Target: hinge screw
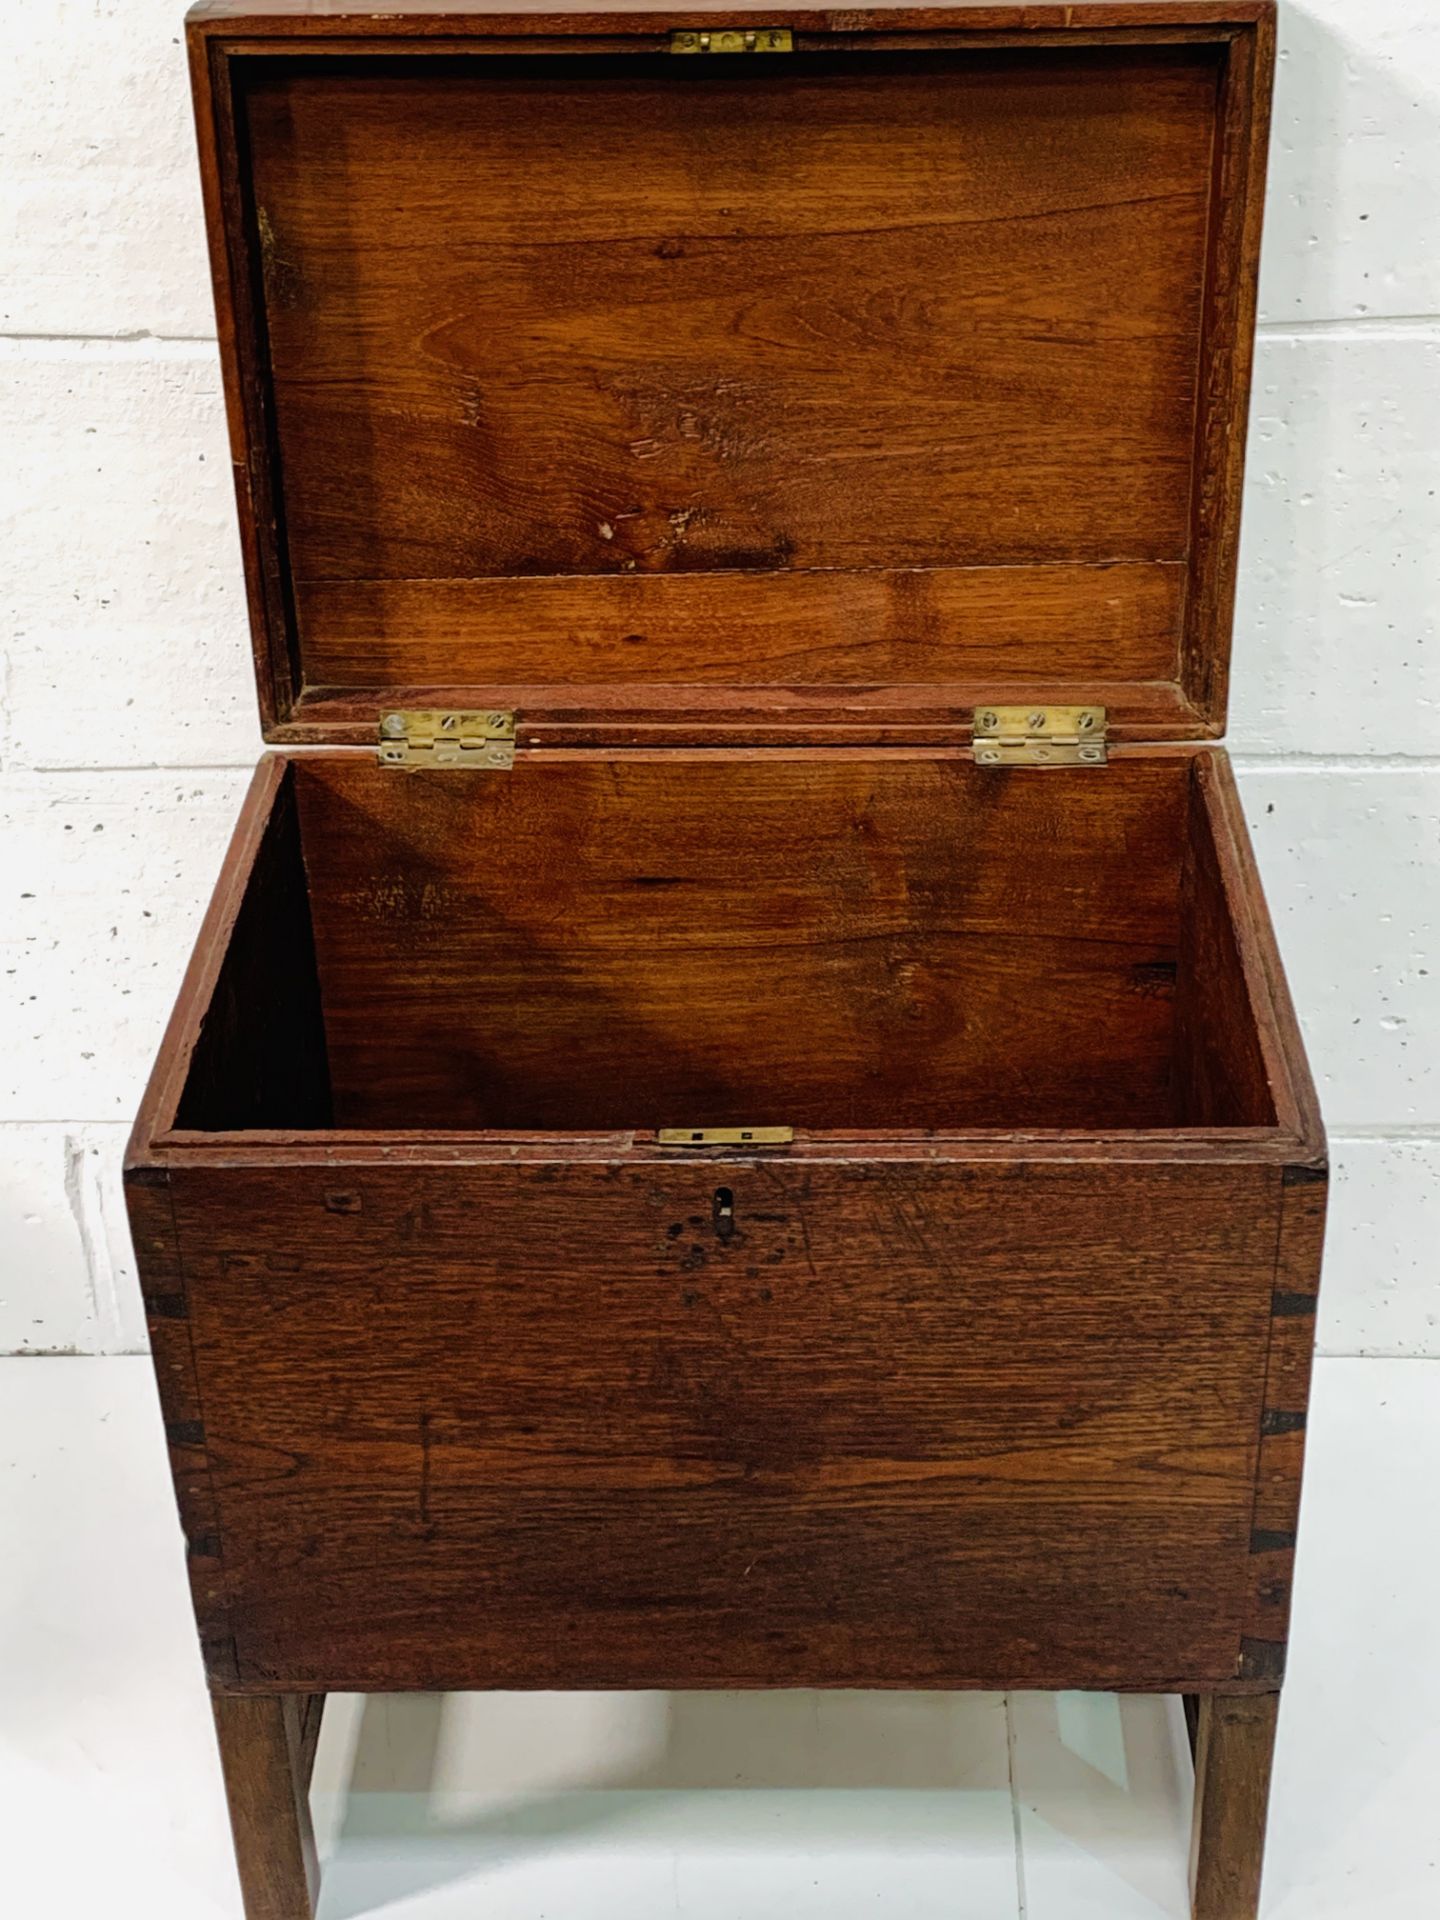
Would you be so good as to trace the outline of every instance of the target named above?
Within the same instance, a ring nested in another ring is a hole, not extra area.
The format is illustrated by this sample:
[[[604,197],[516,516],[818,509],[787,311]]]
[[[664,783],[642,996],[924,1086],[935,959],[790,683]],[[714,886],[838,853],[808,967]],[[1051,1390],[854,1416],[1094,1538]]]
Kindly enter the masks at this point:
[[[1044,712],[1038,711],[1028,714],[1028,725],[1034,731],[1040,731],[1045,725],[1046,716]]]
[[[385,716],[382,722],[382,731],[385,736],[391,738],[403,737],[404,731],[404,720],[402,715],[398,713],[392,713]]]
[[[995,713],[988,711],[978,716],[980,726],[985,730],[994,730],[999,722]]]
[[[1092,729],[1094,724],[1094,714],[1085,710],[1078,715],[1077,725],[1080,730],[1084,731]]]

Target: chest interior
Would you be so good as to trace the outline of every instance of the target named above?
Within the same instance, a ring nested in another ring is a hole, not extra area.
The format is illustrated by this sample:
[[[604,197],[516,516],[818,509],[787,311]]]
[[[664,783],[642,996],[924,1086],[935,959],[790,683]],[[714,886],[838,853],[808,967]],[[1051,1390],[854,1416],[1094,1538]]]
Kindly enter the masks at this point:
[[[548,755],[508,776],[395,775],[356,756],[300,758],[284,774],[177,1114],[182,1129],[650,1130],[785,1125],[808,1131],[1267,1126],[1276,1119],[1211,813],[1210,765],[1186,754],[1116,758],[1099,776],[984,772],[964,757],[845,755],[820,761],[805,750],[747,759],[660,753],[626,759]]]
[[[1264,78],[1254,33],[1218,23],[1117,32],[1080,18],[1056,34],[985,29],[958,13],[924,33],[813,21],[786,52],[683,59],[639,16],[526,36],[294,33],[204,41],[209,200],[265,733],[278,745],[322,748],[277,764],[255,813],[166,1123],[184,1133],[300,1129],[538,1132],[788,1127],[802,1134],[1273,1127],[1280,1051],[1246,915],[1255,884],[1222,754],[1198,745],[1223,730],[1258,216]],[[513,715],[515,765],[506,773],[377,765],[377,725],[392,711],[455,707]],[[982,764],[976,714],[1069,702],[1100,714],[1109,763],[1034,770]]]

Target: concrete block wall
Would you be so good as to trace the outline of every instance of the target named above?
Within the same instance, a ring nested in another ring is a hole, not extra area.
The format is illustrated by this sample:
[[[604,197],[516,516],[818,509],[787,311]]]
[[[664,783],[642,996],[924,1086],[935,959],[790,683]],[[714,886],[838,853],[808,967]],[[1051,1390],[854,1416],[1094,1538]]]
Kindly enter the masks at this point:
[[[129,1352],[143,1341],[116,1174],[124,1137],[259,742],[253,699],[182,53],[180,0],[8,0],[0,18],[0,202],[6,218],[0,301],[0,544],[4,565],[0,748],[0,1352]],[[1440,717],[1440,11],[1417,0],[1298,0],[1284,7],[1242,589],[1236,640],[1232,748],[1334,1139],[1338,1175],[1321,1347],[1335,1353],[1440,1355]]]

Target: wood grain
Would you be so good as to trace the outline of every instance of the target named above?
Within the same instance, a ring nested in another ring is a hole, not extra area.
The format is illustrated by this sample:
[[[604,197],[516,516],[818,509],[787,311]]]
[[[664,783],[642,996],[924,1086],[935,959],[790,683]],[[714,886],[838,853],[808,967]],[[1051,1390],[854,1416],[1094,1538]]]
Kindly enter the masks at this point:
[[[245,1169],[177,1171],[176,1196],[244,1684],[303,1688],[594,1685],[1217,1685],[1235,1681],[1274,1255],[1277,1169],[1059,1166],[1020,1159],[1005,1168],[730,1165]],[[732,1232],[716,1227],[716,1184],[731,1190]]]
[[[974,707],[983,704],[1088,704],[1098,683],[1048,677],[921,684],[782,685],[575,683],[564,688],[564,705],[555,704],[555,687],[483,683],[455,687],[408,683],[384,688],[387,706],[501,707],[517,709],[517,738],[525,745],[581,752],[592,749],[811,747],[818,753],[851,747],[946,747],[972,741]],[[1212,730],[1174,684],[1103,681],[1098,687],[1112,717],[1108,736],[1117,743],[1174,741]],[[296,745],[375,745],[377,719],[375,693],[310,688],[273,733]]]
[[[1254,344],[1259,261],[1275,52],[1274,13],[1259,18],[1254,32],[1228,43],[1220,88],[1213,196],[1216,217],[1211,229],[1203,324],[1191,548],[1193,588],[1188,603],[1180,677],[1201,710],[1223,725],[1228,703],[1230,649],[1213,644],[1216,633],[1230,631],[1233,621]]]
[[[794,58],[730,63],[662,59],[668,29],[714,16],[396,0],[379,15],[327,0],[212,0],[191,15],[192,72],[262,717],[272,739],[362,743],[382,705],[515,707],[523,755],[511,779],[397,778],[356,753],[261,765],[136,1127],[126,1181],[250,1920],[310,1920],[316,1880],[304,1794],[325,1690],[352,1687],[799,1685],[1142,1687],[1198,1694],[1196,1920],[1253,1920],[1289,1593],[1324,1201],[1323,1129],[1224,754],[1121,746],[1102,776],[982,775],[958,752],[979,702],[1104,701],[1120,742],[1207,738],[1223,730],[1273,29],[1269,0],[1098,0],[792,14]],[[773,1155],[663,1150],[653,1127],[775,1121],[801,1132]]]
[[[1243,1671],[1278,1687],[1284,1673],[1308,1412],[1311,1369],[1317,1328],[1318,1296],[1328,1188],[1325,1166],[1293,1166],[1285,1169],[1265,1395],[1251,1538],[1251,1591],[1242,1652]]]
[[[873,738],[949,738],[997,679],[1077,676],[1110,707],[1117,737],[1195,737],[1222,726],[1263,109],[1266,7],[995,7],[801,18],[802,52],[784,61],[682,62],[639,50],[677,22],[652,15],[404,11],[385,20],[325,9],[197,16],[191,35],[263,718],[270,738],[355,738],[342,695],[441,686],[523,710],[540,737],[607,738],[580,717],[596,684],[635,690],[635,724],[694,741],[715,739],[717,690],[748,690],[731,721],[768,740],[766,688],[809,699],[808,738],[848,737],[856,691]],[[564,29],[579,58],[526,57]]]
[[[388,0],[383,13],[354,5],[353,0],[196,0],[187,17],[195,30],[389,40],[399,27],[406,36],[525,32],[573,37],[598,20],[609,30],[629,31],[638,35],[668,33],[670,26],[710,25],[717,15],[774,15],[773,0],[717,0],[713,8],[692,5],[669,12],[647,12],[628,0],[593,0],[586,8],[557,11],[543,0]],[[1167,28],[1245,25],[1274,18],[1275,0],[998,0],[955,0],[942,7],[919,8],[905,0],[875,0],[864,8],[846,12],[783,8],[786,18],[802,32],[836,37],[865,35],[876,29],[1061,34],[1077,39],[1101,30],[1136,28],[1153,35]]]
[[[1184,552],[1215,81],[1213,54],[1134,51],[1109,58],[1103,75],[1059,53],[785,60],[755,76],[743,63],[608,60],[305,67],[261,73],[244,105],[263,240],[271,359],[293,570],[298,582],[644,572],[670,576],[670,615],[685,642],[687,573],[1179,558]]]
[[[992,689],[1031,673],[1041,652],[1050,675],[1091,686],[1102,703],[1109,684],[1162,679],[1173,674],[1180,631],[1183,566],[1108,565],[703,573],[685,576],[683,619],[677,624],[673,577],[655,574],[301,584],[297,601],[311,682],[334,693],[353,687],[445,685],[457,677],[510,693],[531,714],[537,688],[566,684],[576,708],[592,707],[586,687],[625,689],[643,705],[663,686],[694,700],[710,688],[749,688],[755,707],[775,707],[787,688],[855,692],[876,708],[875,690],[929,686],[932,705],[953,714],[956,682],[987,679]]]
[[[127,1212],[145,1308],[149,1347],[159,1396],[179,1518],[185,1544],[186,1570],[207,1670],[217,1685],[236,1679],[234,1643],[229,1621],[229,1599],[185,1284],[167,1170],[155,1166],[131,1167],[126,1170]]]
[[[1280,1123],[1297,1142],[1296,1161],[1324,1165],[1325,1130],[1309,1065],[1231,764],[1223,749],[1199,752],[1195,761],[1196,793],[1203,799],[1250,1003],[1263,1012],[1257,1024],[1261,1050]]]
[[[304,1701],[300,1695],[214,1695],[212,1701],[246,1920],[312,1920],[320,1881],[310,1814],[299,1772]]]
[[[1294,1031],[1281,1044],[1270,994],[1273,935],[1251,919],[1254,861],[1231,839],[1238,804],[1213,755],[1119,753],[1105,774],[1070,780],[977,772],[966,755],[864,752],[531,754],[502,782],[397,776],[356,755],[306,759],[261,781],[222,892],[231,902],[202,940],[208,967],[187,986],[185,1033],[166,1044],[168,1100],[150,1103],[144,1139],[330,1128],[423,1140],[427,1129],[644,1133],[659,1125],[760,1124],[782,1088],[788,1124],[882,1141],[919,1127],[943,1137],[987,1128],[1206,1129],[1216,1141],[1248,1128],[1258,1145],[1313,1100]]]
[[[1190,1124],[1215,1125],[1272,1125],[1277,1119],[1275,1095],[1237,937],[1234,892],[1226,884],[1206,775],[1199,762],[1191,785],[1180,885],[1180,938],[1175,1003],[1174,1054],[1176,1106]]]
[[[1131,760],[1090,781],[990,775],[965,762],[832,760],[791,753],[751,762],[701,757],[532,762],[505,780],[405,777],[338,757],[295,767],[339,1124],[590,1129],[776,1123],[824,1128],[1069,1125],[1168,1124],[1173,1118],[1170,1058],[1181,830],[1188,801],[1184,762]]]
[[[246,879],[242,903],[234,919],[194,1049],[176,1119],[181,1127],[204,1129],[222,1124],[258,1127],[279,1124],[325,1127],[333,1116],[306,876],[302,856],[292,774],[281,783]]]
[[[295,1772],[300,1791],[307,1794],[312,1779],[326,1702],[326,1694],[312,1693],[301,1697],[298,1719],[298,1736],[295,1752]]]
[[[1280,1696],[1273,1692],[1246,1698],[1201,1697],[1197,1731],[1195,1811],[1192,1826],[1191,1883],[1193,1920],[1255,1920],[1258,1914],[1270,1781]]]

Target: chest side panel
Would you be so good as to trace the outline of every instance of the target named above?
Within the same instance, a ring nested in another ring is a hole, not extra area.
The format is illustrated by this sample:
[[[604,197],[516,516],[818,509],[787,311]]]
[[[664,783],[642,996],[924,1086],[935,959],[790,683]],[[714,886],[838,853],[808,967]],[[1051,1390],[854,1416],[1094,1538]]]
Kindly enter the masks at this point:
[[[1124,1686],[1234,1681],[1239,1663],[1275,1259],[1278,1168],[1033,1163],[1021,1167],[687,1164],[182,1170],[174,1183],[200,1401],[241,1686],[311,1687],[838,1685]]]

